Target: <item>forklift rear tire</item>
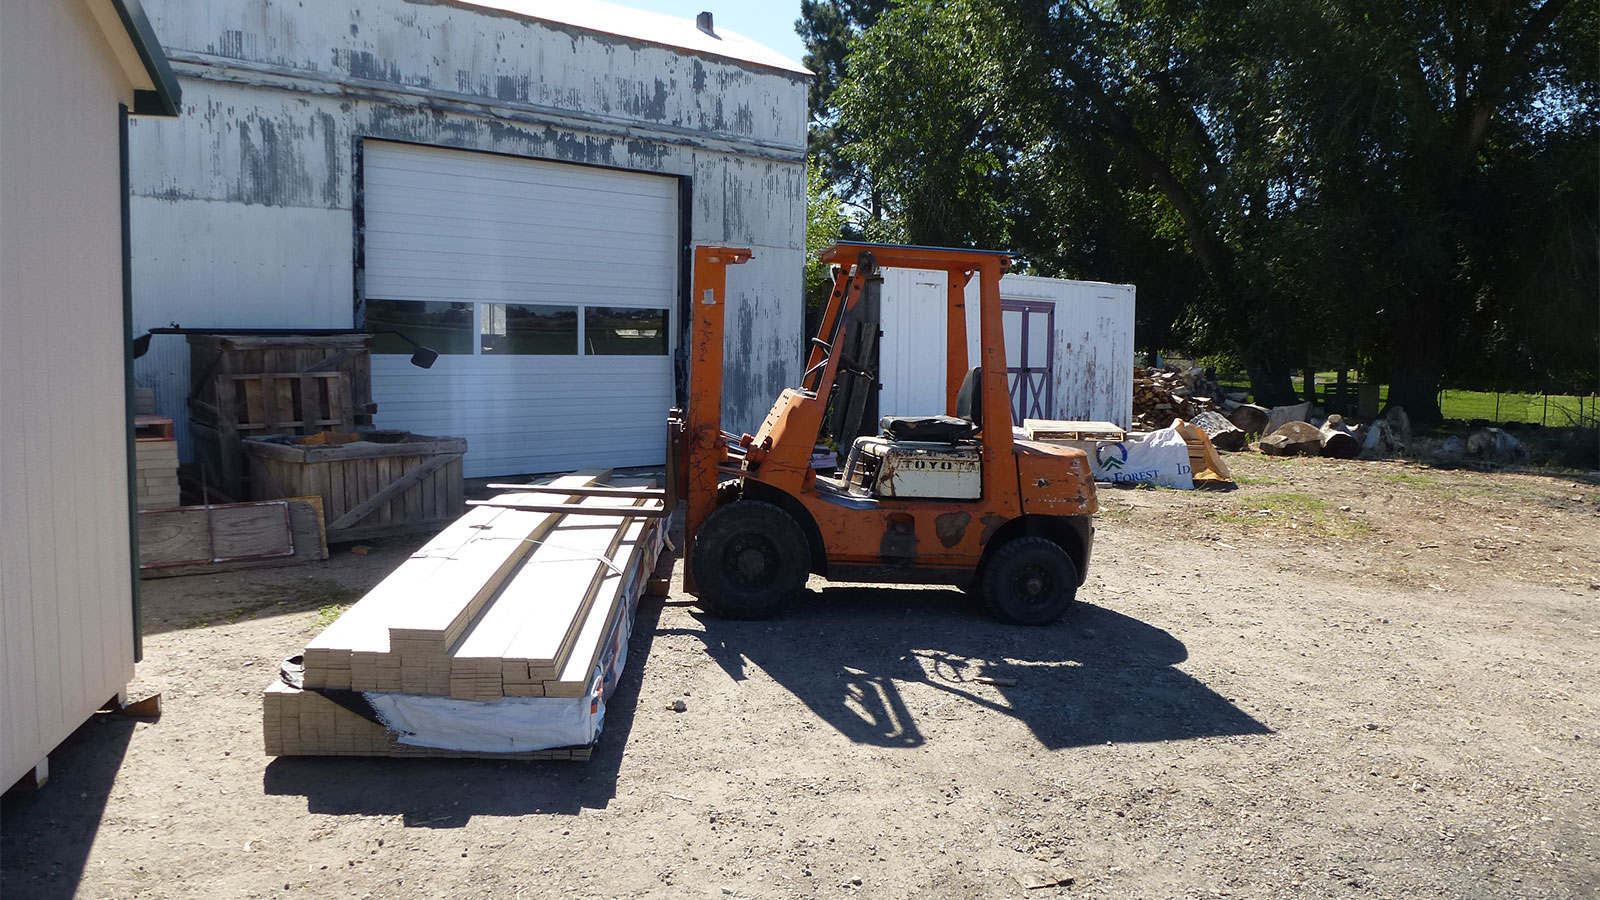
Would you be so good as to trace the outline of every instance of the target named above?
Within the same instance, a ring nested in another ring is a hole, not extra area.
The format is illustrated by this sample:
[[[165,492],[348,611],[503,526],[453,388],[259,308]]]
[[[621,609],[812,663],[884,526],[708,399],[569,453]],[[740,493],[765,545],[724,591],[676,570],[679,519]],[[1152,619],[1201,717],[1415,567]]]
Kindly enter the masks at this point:
[[[739,500],[716,509],[699,529],[690,552],[690,561],[700,593],[698,604],[709,613],[730,618],[761,619],[777,614],[802,590],[809,573],[810,552],[806,536],[792,516],[776,505],[756,500]]]
[[[1074,603],[1078,581],[1076,565],[1064,549],[1048,538],[1031,536],[1013,539],[996,549],[984,568],[981,581],[985,603],[993,615],[1007,622],[1024,625],[1047,625],[1059,619]]]

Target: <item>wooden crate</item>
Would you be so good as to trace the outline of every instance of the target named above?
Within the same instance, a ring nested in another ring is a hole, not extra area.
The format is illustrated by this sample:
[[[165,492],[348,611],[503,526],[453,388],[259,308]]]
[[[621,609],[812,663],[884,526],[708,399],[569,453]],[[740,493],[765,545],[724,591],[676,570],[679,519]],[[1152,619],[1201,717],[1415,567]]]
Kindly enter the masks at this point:
[[[323,496],[327,538],[331,542],[354,541],[390,535],[442,529],[464,512],[462,461],[468,443],[462,438],[400,434],[395,442],[359,441],[353,443],[305,445],[294,443],[294,437],[248,438],[241,443],[248,462],[252,495],[257,499],[314,495]]]
[[[376,407],[371,398],[371,353],[374,337],[363,332],[333,335],[259,335],[189,334],[191,384],[188,405],[194,461],[209,488],[223,500],[244,500],[251,495],[248,486],[249,467],[243,455],[242,439],[258,434],[308,434],[330,429],[348,431],[370,426]]]

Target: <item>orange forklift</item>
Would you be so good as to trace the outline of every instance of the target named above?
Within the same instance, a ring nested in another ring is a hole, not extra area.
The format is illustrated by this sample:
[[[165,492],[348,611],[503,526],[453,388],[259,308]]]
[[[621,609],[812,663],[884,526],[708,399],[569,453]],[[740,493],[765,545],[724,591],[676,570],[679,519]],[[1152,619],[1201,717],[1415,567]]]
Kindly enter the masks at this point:
[[[834,285],[799,386],[783,390],[755,436],[721,430],[726,269],[751,259],[750,249],[703,246],[695,248],[690,336],[688,406],[669,416],[668,469],[673,494],[686,502],[686,588],[706,611],[733,618],[763,618],[777,614],[800,593],[812,572],[830,581],[946,584],[977,591],[998,619],[1039,626],[1056,620],[1072,605],[1089,563],[1097,499],[1087,456],[1080,450],[1015,439],[1012,428],[999,285],[1011,257],[997,252],[841,242],[819,254],[834,270]],[[884,416],[868,434],[862,420],[876,406],[881,267],[939,270],[948,274],[946,415],[916,417]],[[969,370],[965,286],[975,276],[979,289],[979,364]],[[818,474],[811,457],[825,426],[838,445],[842,462],[835,475]]]

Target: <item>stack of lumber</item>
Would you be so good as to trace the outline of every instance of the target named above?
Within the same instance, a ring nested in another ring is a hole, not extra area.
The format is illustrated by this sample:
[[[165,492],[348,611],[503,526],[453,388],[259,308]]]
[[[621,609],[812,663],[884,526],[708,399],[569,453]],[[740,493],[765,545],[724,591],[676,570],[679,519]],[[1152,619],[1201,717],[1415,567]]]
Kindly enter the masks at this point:
[[[489,705],[513,698],[591,698],[601,704],[619,669],[635,607],[664,540],[665,510],[647,480],[611,479],[608,470],[587,470],[501,495],[471,509],[408,559],[305,648],[303,689],[275,683],[265,697],[265,736],[268,755],[430,755],[522,757],[526,754],[465,752],[445,747],[425,747],[332,700],[343,692],[373,695],[421,695]],[[582,758],[583,753],[565,747],[560,753],[531,758]]]
[[[178,475],[179,460],[172,419],[163,416],[140,414],[135,417],[136,490],[137,506],[140,510],[176,507],[181,504]]]

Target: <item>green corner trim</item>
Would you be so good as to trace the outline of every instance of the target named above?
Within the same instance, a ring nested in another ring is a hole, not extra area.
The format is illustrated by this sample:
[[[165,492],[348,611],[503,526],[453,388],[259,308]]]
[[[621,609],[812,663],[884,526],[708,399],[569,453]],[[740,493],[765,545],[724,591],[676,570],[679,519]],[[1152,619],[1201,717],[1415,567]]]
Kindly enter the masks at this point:
[[[111,0],[155,87],[155,90],[140,90],[135,92],[135,103],[132,111],[135,115],[178,116],[181,99],[181,90],[178,81],[146,15],[139,0]]]

